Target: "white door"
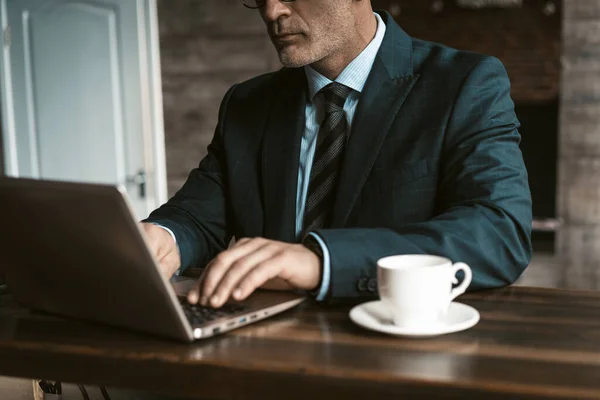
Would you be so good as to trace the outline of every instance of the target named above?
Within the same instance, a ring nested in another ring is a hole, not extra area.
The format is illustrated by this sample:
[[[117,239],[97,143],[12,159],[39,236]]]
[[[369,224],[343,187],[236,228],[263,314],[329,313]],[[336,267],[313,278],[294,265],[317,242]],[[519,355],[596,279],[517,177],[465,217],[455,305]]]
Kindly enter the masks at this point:
[[[124,185],[139,220],[144,217],[167,198],[161,89],[155,0],[0,0],[3,48],[0,60],[2,87],[4,154],[6,175],[13,176]]]

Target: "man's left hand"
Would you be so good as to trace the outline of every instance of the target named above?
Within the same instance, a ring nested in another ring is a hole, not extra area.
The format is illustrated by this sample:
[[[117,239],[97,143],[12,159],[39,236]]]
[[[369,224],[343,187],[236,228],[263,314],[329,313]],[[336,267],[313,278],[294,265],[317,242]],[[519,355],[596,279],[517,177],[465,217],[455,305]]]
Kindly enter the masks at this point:
[[[261,287],[268,287],[270,283],[280,281],[277,286],[292,289],[314,290],[320,282],[322,267],[320,258],[313,252],[301,244],[293,244],[275,241],[262,238],[245,238],[239,240],[233,247],[221,253],[207,265],[205,272],[198,282],[198,287],[189,292],[188,301],[193,304],[200,303],[205,306],[220,307],[230,298],[240,301],[246,298],[257,289]]]

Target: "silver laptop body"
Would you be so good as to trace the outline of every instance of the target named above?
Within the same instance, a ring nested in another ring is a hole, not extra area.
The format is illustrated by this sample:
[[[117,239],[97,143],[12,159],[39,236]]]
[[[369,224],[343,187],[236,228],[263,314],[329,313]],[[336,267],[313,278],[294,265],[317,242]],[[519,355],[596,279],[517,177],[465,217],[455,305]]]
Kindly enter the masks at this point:
[[[178,296],[171,282],[162,275],[155,259],[148,249],[143,233],[134,219],[125,194],[115,186],[7,178],[0,178],[0,271],[4,274],[10,290],[18,302],[35,309],[89,321],[127,328],[184,341],[191,341],[216,335],[263,319],[295,306],[304,300],[303,296],[292,293],[259,290],[243,302],[232,303],[206,318],[203,314],[215,311],[201,307],[192,307]],[[176,286],[189,287],[189,283],[177,278]]]

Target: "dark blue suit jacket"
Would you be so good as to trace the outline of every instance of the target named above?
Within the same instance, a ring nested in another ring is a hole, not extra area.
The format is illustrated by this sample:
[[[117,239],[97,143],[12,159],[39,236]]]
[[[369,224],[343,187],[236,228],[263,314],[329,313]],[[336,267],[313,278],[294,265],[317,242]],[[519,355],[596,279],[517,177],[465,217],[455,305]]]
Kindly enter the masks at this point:
[[[331,256],[330,300],[365,298],[375,295],[374,283],[377,259],[386,255],[423,253],[441,255],[470,264],[473,271],[472,289],[497,287],[513,283],[529,263],[531,254],[531,201],[527,175],[519,145],[519,125],[510,96],[510,83],[503,65],[495,58],[454,49],[409,37],[384,11],[382,17],[387,26],[386,34],[357,108],[347,148],[331,227],[317,231],[328,246]],[[227,247],[231,237],[262,237],[291,242],[295,241],[295,209],[300,143],[303,132],[307,85],[303,69],[284,69],[236,85],[228,91],[221,105],[218,125],[207,155],[191,173],[186,183],[170,201],[152,213],[148,221],[160,223],[173,230],[178,240],[183,266],[202,266]]]

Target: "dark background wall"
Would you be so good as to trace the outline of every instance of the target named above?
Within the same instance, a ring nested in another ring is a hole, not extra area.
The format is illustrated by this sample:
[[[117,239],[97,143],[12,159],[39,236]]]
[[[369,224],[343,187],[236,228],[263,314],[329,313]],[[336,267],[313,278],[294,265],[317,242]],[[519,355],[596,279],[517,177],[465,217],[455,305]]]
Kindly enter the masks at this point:
[[[512,95],[517,103],[524,103],[554,101],[558,96],[560,76],[561,22],[560,2],[556,1],[557,11],[551,15],[544,14],[545,0],[523,0],[523,8],[491,8],[478,10],[462,9],[458,7],[451,1],[443,1],[444,6],[442,11],[437,13],[432,10],[433,1],[423,0],[372,0],[374,7],[395,11],[399,8],[396,19],[404,29],[412,36],[445,44],[460,49],[465,49],[496,56],[502,60],[510,75],[512,86]]]
[[[184,182],[190,170],[198,165],[214,132],[220,102],[226,91],[234,84],[263,73],[279,68],[279,62],[269,40],[264,31],[264,25],[257,12],[247,9],[237,0],[159,0],[159,14],[160,41],[166,144],[168,183],[169,193],[173,194]]]
[[[264,31],[264,26],[257,13],[242,6],[238,0],[159,0],[159,12],[169,192],[173,193],[185,180],[190,169],[194,168],[202,157],[213,134],[220,102],[226,90],[232,85],[253,76],[279,68],[279,62]],[[522,123],[522,148],[531,177],[530,181],[534,200],[534,215],[542,217],[555,216],[556,166],[556,155],[560,61],[561,11],[559,1],[555,13],[550,15],[544,13],[545,0],[524,0],[524,7],[516,9],[487,9],[475,11],[457,8],[452,1],[446,0],[442,12],[432,12],[432,0],[373,0],[374,8],[389,10],[404,29],[413,36],[499,57],[505,64],[512,82],[512,95],[517,105],[517,112]]]

